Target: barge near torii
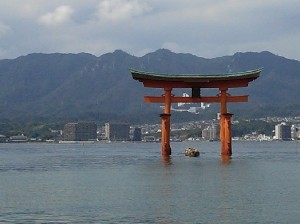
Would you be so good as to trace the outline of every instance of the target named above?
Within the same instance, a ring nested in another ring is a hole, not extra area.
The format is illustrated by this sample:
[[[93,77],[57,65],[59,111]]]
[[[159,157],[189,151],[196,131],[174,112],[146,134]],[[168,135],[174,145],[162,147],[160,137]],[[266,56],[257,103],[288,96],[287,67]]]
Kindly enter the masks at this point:
[[[155,88],[160,88],[164,90],[164,93],[160,96],[144,96],[144,102],[149,103],[164,103],[164,112],[160,115],[162,124],[161,151],[163,157],[171,155],[170,138],[170,127],[171,103],[220,103],[220,132],[221,154],[222,157],[231,157],[232,153],[231,130],[231,118],[233,114],[227,112],[227,102],[248,102],[248,95],[231,96],[228,92],[228,88],[234,88],[247,87],[249,83],[259,77],[262,70],[262,68],[249,71],[232,73],[212,74],[173,74],[150,72],[141,71],[133,69],[130,69],[133,79],[137,80],[143,83],[144,87]],[[172,90],[176,88],[190,88],[192,91],[192,97],[182,97],[173,95]],[[215,96],[201,96],[201,88],[219,88],[219,94]]]

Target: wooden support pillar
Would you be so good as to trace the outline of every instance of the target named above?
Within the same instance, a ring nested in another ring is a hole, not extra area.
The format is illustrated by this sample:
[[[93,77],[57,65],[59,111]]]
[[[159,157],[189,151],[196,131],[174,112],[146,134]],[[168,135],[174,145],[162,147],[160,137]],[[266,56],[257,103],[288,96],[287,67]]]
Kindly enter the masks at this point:
[[[221,114],[223,114],[227,113],[227,98],[226,100],[227,96],[227,88],[220,88],[220,100],[221,106],[220,110]]]
[[[227,88],[220,88],[220,133],[221,153],[222,156],[229,156],[229,158],[232,154],[231,143],[231,118],[232,114],[228,114],[227,111]]]
[[[171,106],[171,94],[172,88],[165,88],[164,101],[164,112],[165,113],[161,114],[162,124],[162,139],[161,143],[162,151],[161,151],[163,156],[167,156],[171,155],[170,138],[170,130],[171,124],[170,126]]]
[[[161,133],[161,150],[162,156],[167,156],[171,155],[170,139],[169,135],[170,136],[169,132],[170,132],[169,124],[170,122],[170,114],[166,114],[164,113],[160,115],[161,117],[162,124]]]
[[[231,126],[231,120],[232,114],[228,113],[226,113],[221,115],[223,124],[223,136],[224,138],[222,144],[221,155],[224,156],[230,157],[232,154],[232,143]]]

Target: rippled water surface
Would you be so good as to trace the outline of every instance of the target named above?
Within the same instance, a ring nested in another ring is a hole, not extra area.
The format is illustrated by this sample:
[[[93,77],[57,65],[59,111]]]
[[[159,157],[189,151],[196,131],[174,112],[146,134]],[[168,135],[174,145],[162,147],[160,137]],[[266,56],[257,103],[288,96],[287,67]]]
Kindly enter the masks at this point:
[[[0,144],[0,223],[167,223],[300,223],[300,143],[294,142],[233,142],[233,159],[226,164],[221,161],[219,155],[220,147],[219,142],[183,142],[172,144],[172,155],[170,160],[162,160],[160,153],[160,144],[152,143],[72,144]],[[193,158],[185,157],[182,153],[185,147],[197,147],[201,153],[200,158]]]

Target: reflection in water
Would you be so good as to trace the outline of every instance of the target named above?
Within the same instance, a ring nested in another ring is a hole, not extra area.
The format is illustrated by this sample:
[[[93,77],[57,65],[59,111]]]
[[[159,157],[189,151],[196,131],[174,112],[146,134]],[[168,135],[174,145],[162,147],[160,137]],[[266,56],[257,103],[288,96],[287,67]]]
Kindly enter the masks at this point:
[[[231,156],[223,155],[221,155],[221,163],[224,164],[230,164],[232,160],[230,159],[232,159]]]
[[[171,223],[170,217],[172,217],[172,197],[173,199],[175,193],[174,191],[174,187],[173,182],[174,184],[174,178],[172,170],[163,168],[164,169],[160,169],[161,174],[159,176],[159,181],[157,181],[156,186],[156,194],[158,194],[160,199],[160,201],[156,203],[157,209],[156,211],[158,215],[158,217],[160,217],[157,221],[158,223],[163,224]],[[166,167],[170,167],[171,169],[170,165],[172,164],[170,155],[166,157],[163,157],[162,162],[163,160],[163,165]]]
[[[173,164],[172,163],[171,156],[162,156],[162,162],[164,166],[168,166]]]

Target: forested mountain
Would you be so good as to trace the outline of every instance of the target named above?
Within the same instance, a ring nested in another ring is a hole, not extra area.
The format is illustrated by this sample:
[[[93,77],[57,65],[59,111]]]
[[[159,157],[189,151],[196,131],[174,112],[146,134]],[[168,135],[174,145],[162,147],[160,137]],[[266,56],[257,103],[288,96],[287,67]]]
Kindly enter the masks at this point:
[[[49,120],[62,119],[68,120],[91,119],[98,119],[103,120],[112,119],[119,120],[146,119],[147,115],[161,111],[157,105],[151,105],[143,103],[143,96],[153,93],[160,95],[162,90],[145,89],[141,83],[132,79],[129,68],[133,68],[146,71],[173,73],[218,73],[244,71],[264,67],[263,71],[258,79],[250,83],[249,87],[244,89],[229,91],[234,93],[249,94],[249,103],[233,107],[238,111],[245,110],[243,114],[247,116],[263,115],[267,113],[287,116],[300,113],[299,103],[300,69],[300,62],[275,55],[269,52],[259,52],[237,53],[231,56],[227,56],[210,59],[201,58],[190,54],[174,53],[164,48],[137,58],[120,50],[97,57],[93,55],[84,53],[76,54],[32,54],[8,60],[0,60],[0,81],[1,85],[0,92],[0,119],[17,120],[24,120],[28,119],[41,120],[45,119]]]

